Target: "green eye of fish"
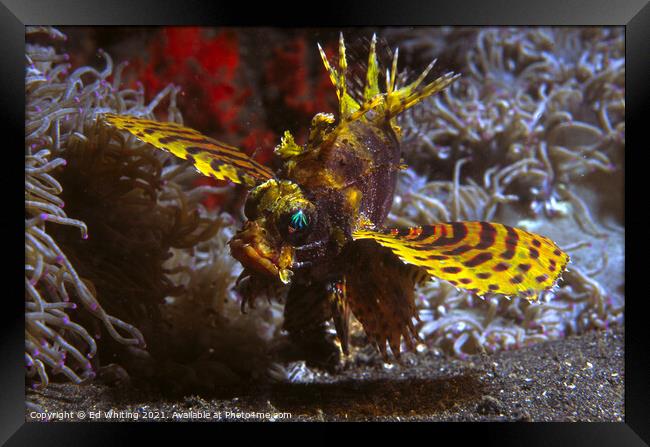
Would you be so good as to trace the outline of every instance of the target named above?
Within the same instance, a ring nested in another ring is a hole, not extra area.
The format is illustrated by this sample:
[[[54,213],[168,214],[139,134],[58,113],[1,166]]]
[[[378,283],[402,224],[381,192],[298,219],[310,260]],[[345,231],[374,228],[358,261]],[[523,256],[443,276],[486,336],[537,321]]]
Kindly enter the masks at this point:
[[[300,246],[306,243],[312,234],[317,217],[315,210],[304,208],[295,208],[288,212],[283,214],[278,223],[278,229],[280,234],[285,241],[294,246]]]
[[[309,225],[309,218],[306,213],[302,210],[297,210],[292,213],[289,221],[288,230],[289,234],[302,230],[306,229]]]

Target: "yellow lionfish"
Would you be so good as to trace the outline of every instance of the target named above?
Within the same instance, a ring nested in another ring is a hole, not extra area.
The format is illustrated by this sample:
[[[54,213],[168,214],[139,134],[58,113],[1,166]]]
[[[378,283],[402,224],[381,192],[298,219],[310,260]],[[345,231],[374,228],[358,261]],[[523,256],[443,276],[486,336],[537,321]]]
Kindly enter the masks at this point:
[[[282,167],[274,171],[260,164],[236,148],[180,125],[111,114],[102,115],[101,120],[114,128],[131,133],[144,142],[190,161],[202,175],[246,185],[250,189],[244,211],[247,220],[230,242],[231,254],[245,267],[236,285],[242,296],[242,308],[264,292],[283,290],[286,294],[284,327],[303,358],[318,366],[338,365],[341,353],[325,324],[333,318],[342,351],[347,354],[350,313],[361,323],[369,339],[387,358],[387,344],[395,356],[399,356],[402,341],[412,350],[418,337],[414,322],[417,316],[414,300],[414,286],[431,276],[478,294],[495,293],[511,296],[520,295],[535,301],[539,292],[554,286],[570,258],[549,238],[501,224],[488,222],[445,222],[404,229],[390,229],[382,227],[393,201],[398,171],[401,167],[400,131],[395,116],[450,85],[458,77],[450,72],[426,84],[425,79],[433,63],[411,84],[397,87],[397,51],[386,74],[385,90],[380,88],[375,36],[371,41],[364,89],[356,94],[348,90],[346,49],[342,35],[339,41],[338,68],[333,67],[319,45],[320,54],[338,97],[338,115],[317,113],[312,120],[306,144],[299,146],[287,130],[274,152]]]

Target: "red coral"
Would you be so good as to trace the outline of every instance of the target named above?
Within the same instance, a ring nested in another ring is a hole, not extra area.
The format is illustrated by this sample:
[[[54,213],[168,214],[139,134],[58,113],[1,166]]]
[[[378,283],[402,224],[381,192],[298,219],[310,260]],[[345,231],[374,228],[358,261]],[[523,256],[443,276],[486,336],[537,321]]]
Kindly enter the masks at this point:
[[[152,39],[148,53],[148,60],[140,62],[140,77],[150,98],[167,85],[171,83],[181,86],[182,90],[178,103],[188,125],[207,133],[230,132],[237,130],[236,122],[244,100],[250,95],[250,91],[237,86],[237,74],[240,63],[237,33],[229,29],[215,33],[210,30],[194,27],[169,27],[162,29],[160,38]]]
[[[254,157],[259,163],[267,164],[271,161],[274,148],[277,143],[277,137],[275,133],[269,130],[261,129],[254,129],[249,132],[248,136],[243,139],[241,144],[243,149]]]
[[[178,98],[178,105],[185,119],[185,124],[217,138],[227,135],[228,142],[236,144],[256,144],[248,137],[242,141],[239,135],[241,127],[238,123],[242,106],[250,95],[250,89],[241,87],[237,80],[240,67],[239,40],[235,30],[216,31],[209,29],[194,27],[168,27],[161,30],[159,38],[152,39],[148,49],[147,59],[136,60],[136,66],[140,68],[137,76],[143,83],[149,100],[168,84],[172,83],[181,87],[181,93]],[[221,205],[223,198],[211,195],[206,197],[204,204],[210,208]],[[198,178],[195,184],[205,184],[222,186],[224,182],[219,182],[206,178]]]
[[[297,36],[272,52],[272,56],[266,66],[266,74],[265,79],[268,84],[277,88],[279,95],[277,107],[281,110],[285,110],[289,113],[295,115],[298,122],[309,123],[314,114],[321,112],[332,112],[334,96],[332,87],[327,73],[321,66],[313,67],[314,58],[312,53],[316,48],[308,48],[307,41],[304,36]]]

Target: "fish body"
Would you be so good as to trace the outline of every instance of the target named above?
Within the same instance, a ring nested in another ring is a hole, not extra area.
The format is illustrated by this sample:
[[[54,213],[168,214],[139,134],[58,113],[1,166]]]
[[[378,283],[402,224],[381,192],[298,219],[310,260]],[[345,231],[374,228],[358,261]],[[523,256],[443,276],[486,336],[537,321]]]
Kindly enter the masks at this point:
[[[518,295],[535,300],[539,292],[553,287],[570,259],[551,239],[501,224],[486,222],[445,222],[404,229],[391,229],[382,227],[392,204],[401,163],[400,130],[395,116],[450,85],[458,76],[448,73],[428,83],[424,81],[433,63],[413,82],[397,87],[397,51],[385,78],[385,90],[380,88],[374,35],[369,50],[365,86],[361,92],[349,92],[346,78],[347,62],[342,35],[339,42],[338,70],[332,66],[321,48],[321,55],[340,102],[337,115],[319,113],[313,118],[305,145],[298,145],[288,130],[275,150],[281,168],[273,172],[233,147],[179,125],[109,114],[103,116],[104,121],[180,158],[190,160],[201,174],[246,185],[251,188],[243,210],[247,219],[230,242],[231,254],[245,267],[235,286],[242,296],[242,310],[261,296],[286,296],[284,326],[300,357],[316,365],[330,367],[338,363],[341,352],[348,353],[349,323],[352,314],[360,321],[369,339],[388,361],[387,347],[398,357],[403,343],[412,350],[417,339],[414,285],[433,276],[480,295],[491,293]],[[335,324],[336,338],[327,329],[329,320]]]
[[[360,213],[375,225],[381,225],[387,216],[392,204],[401,157],[401,150],[397,136],[391,127],[385,123],[373,122],[364,120],[338,126],[330,132],[326,142],[315,151],[307,152],[296,161],[296,165],[290,172],[290,179],[298,184],[311,195],[325,197],[332,191],[339,191],[340,199],[336,205],[348,214],[348,220],[355,221]]]
[[[287,179],[299,186],[318,211],[315,217],[310,237],[305,240],[305,245],[316,244],[320,247],[318,251],[301,249],[296,258],[297,262],[308,262],[312,265],[311,273],[320,272],[320,276],[327,273],[334,257],[338,256],[343,247],[352,241],[352,233],[361,220],[378,226],[383,223],[389,212],[393,199],[400,162],[401,152],[398,139],[391,127],[385,123],[358,120],[349,124],[337,125],[321,130],[324,135],[317,146],[307,144],[308,149],[289,162],[286,171]]]

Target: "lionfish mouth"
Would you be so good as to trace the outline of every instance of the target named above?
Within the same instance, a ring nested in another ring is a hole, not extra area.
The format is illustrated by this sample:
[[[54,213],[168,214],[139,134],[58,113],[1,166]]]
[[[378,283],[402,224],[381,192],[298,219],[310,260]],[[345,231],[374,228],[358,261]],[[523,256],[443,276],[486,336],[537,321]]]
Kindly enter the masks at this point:
[[[290,282],[293,272],[288,268],[293,264],[294,252],[293,248],[289,245],[282,245],[279,249],[275,249],[268,241],[267,232],[255,221],[247,221],[242,229],[238,231],[229,243],[232,256],[240,262],[242,266],[255,272],[265,275],[279,278],[282,283],[287,284]]]

